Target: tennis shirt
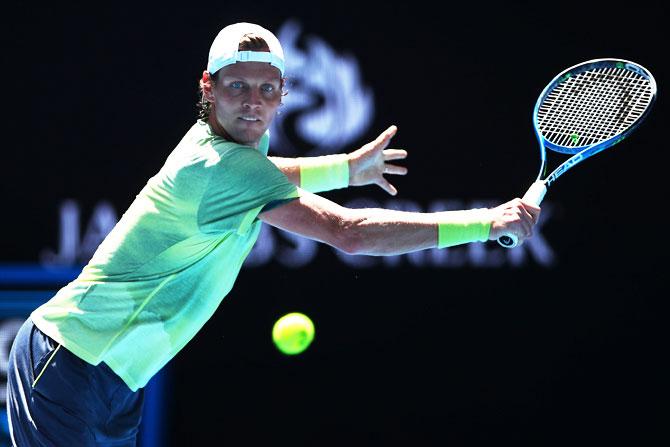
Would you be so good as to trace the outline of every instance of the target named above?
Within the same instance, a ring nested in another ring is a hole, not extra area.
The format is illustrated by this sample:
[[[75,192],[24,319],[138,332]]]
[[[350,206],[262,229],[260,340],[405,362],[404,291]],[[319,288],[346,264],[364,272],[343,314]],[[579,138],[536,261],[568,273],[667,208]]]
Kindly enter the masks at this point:
[[[151,178],[75,280],[64,287],[50,300],[32,312],[31,318],[37,327],[77,356],[94,365],[104,362],[134,391],[145,386],[152,377],[191,340],[213,314],[222,300],[231,289],[245,259],[257,238],[262,224],[257,217],[262,208],[299,197],[299,191],[267,157],[269,138],[266,133],[257,149],[230,142],[214,134],[206,122],[199,120],[192,126],[155,176]]]

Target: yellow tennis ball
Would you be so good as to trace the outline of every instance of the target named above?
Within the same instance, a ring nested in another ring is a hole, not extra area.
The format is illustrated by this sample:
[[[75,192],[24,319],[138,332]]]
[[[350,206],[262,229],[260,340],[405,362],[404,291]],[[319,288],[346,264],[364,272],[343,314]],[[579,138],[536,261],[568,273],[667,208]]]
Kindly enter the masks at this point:
[[[275,344],[280,351],[285,354],[292,355],[298,354],[302,352],[312,343],[315,333],[314,325],[310,318],[301,313],[295,312],[283,316],[276,321],[272,330],[272,337]]]

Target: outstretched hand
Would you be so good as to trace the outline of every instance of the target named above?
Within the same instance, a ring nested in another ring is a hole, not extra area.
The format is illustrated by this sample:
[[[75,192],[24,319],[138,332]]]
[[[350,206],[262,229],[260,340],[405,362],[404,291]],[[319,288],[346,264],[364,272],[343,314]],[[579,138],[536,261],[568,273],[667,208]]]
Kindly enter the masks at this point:
[[[385,179],[384,174],[403,175],[407,174],[407,168],[389,163],[388,162],[394,160],[401,160],[407,158],[407,151],[399,149],[386,149],[391,139],[395,134],[397,130],[397,126],[391,126],[373,141],[363,146],[359,149],[349,154],[349,184],[352,186],[359,186],[371,184],[376,184],[390,194],[397,195],[397,189]]]

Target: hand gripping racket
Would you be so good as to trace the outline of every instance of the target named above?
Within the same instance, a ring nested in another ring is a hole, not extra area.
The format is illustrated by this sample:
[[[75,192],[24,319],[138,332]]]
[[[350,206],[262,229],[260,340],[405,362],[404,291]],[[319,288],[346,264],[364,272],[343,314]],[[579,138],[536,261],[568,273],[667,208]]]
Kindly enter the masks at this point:
[[[557,178],[580,162],[623,140],[647,117],[657,93],[656,83],[650,72],[636,63],[619,59],[595,59],[572,66],[555,77],[544,89],[537,100],[533,114],[533,122],[540,149],[541,165],[537,179],[523,196],[523,200],[539,206],[548,188]],[[558,152],[572,155],[547,176],[546,148]],[[497,238],[502,247],[512,248],[518,245],[518,236],[510,233]]]

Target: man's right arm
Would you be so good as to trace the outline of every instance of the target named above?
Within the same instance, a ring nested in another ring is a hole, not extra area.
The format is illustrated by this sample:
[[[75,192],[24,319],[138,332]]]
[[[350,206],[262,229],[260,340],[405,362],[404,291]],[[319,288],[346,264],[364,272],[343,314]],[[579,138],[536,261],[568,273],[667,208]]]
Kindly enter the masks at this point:
[[[536,222],[540,212],[539,208],[516,199],[493,209],[426,213],[408,212],[376,208],[354,209],[343,207],[325,198],[301,190],[301,197],[285,204],[259,214],[259,218],[270,225],[325,243],[350,254],[381,255],[396,255],[431,248],[439,247],[440,231],[447,231],[451,224],[456,231],[469,221],[478,223],[484,221],[490,224],[489,240],[497,239],[500,235],[510,232],[518,235],[520,242],[532,235],[532,228]]]

